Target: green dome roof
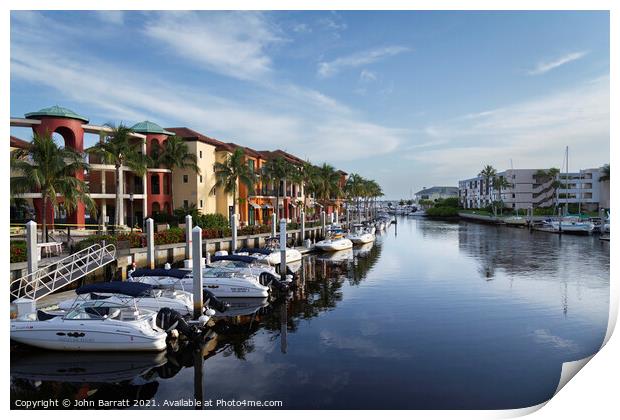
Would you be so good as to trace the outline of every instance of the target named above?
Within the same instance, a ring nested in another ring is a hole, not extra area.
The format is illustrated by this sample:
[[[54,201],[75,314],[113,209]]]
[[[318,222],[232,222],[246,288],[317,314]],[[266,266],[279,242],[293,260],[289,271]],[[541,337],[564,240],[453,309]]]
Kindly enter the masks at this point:
[[[149,121],[143,121],[138,123],[131,127],[131,130],[137,133],[148,134],[157,134],[174,135],[174,133],[165,130],[157,124]]]
[[[36,112],[32,112],[25,114],[25,118],[38,117],[58,117],[76,119],[88,123],[88,119],[75,113],[75,112],[66,108],[57,105],[42,109]]]

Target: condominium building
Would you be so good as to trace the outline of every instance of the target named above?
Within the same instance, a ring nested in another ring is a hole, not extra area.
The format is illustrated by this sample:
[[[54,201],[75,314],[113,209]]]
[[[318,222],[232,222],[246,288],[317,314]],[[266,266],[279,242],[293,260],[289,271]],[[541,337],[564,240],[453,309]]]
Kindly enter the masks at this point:
[[[505,207],[522,210],[527,209],[553,206],[556,202],[560,205],[569,204],[581,204],[584,210],[596,210],[604,205],[600,203],[601,190],[606,188],[599,182],[600,174],[600,168],[592,168],[569,174],[561,173],[557,179],[550,178],[544,174],[544,170],[536,169],[511,169],[497,173],[496,178],[506,180],[508,186],[499,191],[492,179],[488,180],[479,175],[475,177],[459,181],[459,189],[458,194],[461,205],[465,208],[482,208],[501,200]],[[560,181],[560,185],[556,188],[556,180]]]
[[[120,167],[120,182],[123,187],[119,220],[115,220],[116,192],[116,167],[107,163],[99,155],[85,153],[85,135],[92,135],[95,141],[101,141],[112,131],[111,127],[90,124],[88,119],[66,108],[55,106],[26,114],[24,118],[11,118],[10,123],[12,127],[27,127],[39,135],[51,135],[64,142],[64,146],[84,154],[90,166],[88,171],[79,171],[74,176],[86,182],[97,207],[97,217],[91,217],[81,202],[72,214],[66,214],[62,208],[62,197],[55,209],[49,203],[46,210],[48,221],[82,227],[88,224],[141,225],[144,219],[160,213],[171,214],[175,208],[195,206],[203,214],[218,213],[230,218],[233,210],[234,196],[220,188],[216,188],[215,163],[224,161],[238,148],[243,149],[246,162],[251,170],[259,175],[268,160],[281,157],[299,168],[305,161],[283,150],[261,151],[211,138],[186,127],[174,127],[164,128],[151,121],[143,121],[131,127],[131,141],[135,142],[140,153],[155,158],[170,136],[175,135],[181,137],[187,144],[188,152],[196,156],[200,173],[188,169],[157,167],[149,167],[143,176],[139,176],[127,166]],[[277,211],[278,217],[294,220],[298,219],[304,202],[315,206],[312,196],[306,201],[303,185],[281,182],[278,186],[259,177],[252,192],[243,184],[238,185],[237,213],[242,224],[256,224],[269,223],[277,207],[276,198],[279,191],[280,203]],[[40,193],[34,191],[20,196],[28,202],[39,221],[43,212]],[[29,143],[11,135],[11,149],[27,147]],[[346,180],[346,173],[339,170],[342,186]],[[341,205],[336,202],[325,211],[331,212]]]

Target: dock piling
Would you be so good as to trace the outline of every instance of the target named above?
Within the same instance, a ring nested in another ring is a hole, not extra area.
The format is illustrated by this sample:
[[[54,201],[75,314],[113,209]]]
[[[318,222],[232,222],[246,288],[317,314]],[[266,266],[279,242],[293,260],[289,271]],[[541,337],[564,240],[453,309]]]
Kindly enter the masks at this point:
[[[27,252],[27,270],[28,274],[32,274],[34,272],[38,269],[38,260],[37,237],[37,223],[33,221],[26,222],[26,230]]]
[[[233,214],[231,219],[232,231],[232,236],[231,245],[230,250],[231,248],[231,254],[233,254],[236,252],[237,242],[237,215]]]
[[[303,245],[305,238],[305,211],[303,210],[300,211],[301,225],[301,239],[300,244]]]
[[[339,222],[339,214],[338,210],[335,210],[334,217],[335,224],[338,224]]]
[[[282,218],[280,221],[280,259],[281,257],[280,264],[280,272],[281,280],[284,281],[286,280],[286,236],[287,238],[286,231],[286,219]]]
[[[151,269],[155,269],[155,261],[154,238],[154,222],[152,218],[148,218],[146,221],[146,230],[147,252],[147,266]]]
[[[185,256],[186,260],[191,260],[192,258],[192,216],[190,215],[186,215],[185,220],[185,233],[186,239],[185,252]]]
[[[326,236],[326,217],[325,212],[323,209],[321,212],[321,230],[323,238]]]
[[[198,225],[192,229],[192,249],[193,255],[192,264],[193,286],[193,293],[194,319],[198,319],[202,315],[203,309],[203,296],[202,279],[203,275],[202,268],[202,230]]]
[[[272,230],[271,235],[274,239],[276,236],[277,216],[276,211],[277,213],[277,208],[272,215]]]

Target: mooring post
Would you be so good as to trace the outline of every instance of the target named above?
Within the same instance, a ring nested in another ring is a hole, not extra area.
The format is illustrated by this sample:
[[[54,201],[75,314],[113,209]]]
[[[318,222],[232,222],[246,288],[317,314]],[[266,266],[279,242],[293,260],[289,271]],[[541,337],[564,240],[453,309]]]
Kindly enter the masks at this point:
[[[287,239],[286,230],[286,219],[282,218],[280,221],[280,259],[281,257],[280,264],[280,272],[281,280],[284,281],[286,280],[286,237]]]
[[[202,315],[203,309],[203,284],[202,277],[203,279],[202,260],[202,230],[198,225],[192,229],[192,245],[193,249],[192,251],[193,255],[192,262],[193,288],[193,293],[194,319],[198,319]]]
[[[323,239],[326,235],[326,217],[325,212],[323,209],[321,212],[321,219],[322,233]]]
[[[334,217],[335,224],[338,224],[339,222],[339,214],[338,210],[335,210]]]
[[[236,252],[237,242],[237,215],[233,213],[231,221],[232,227],[232,237],[230,251],[231,249],[231,254],[234,254]]]
[[[147,266],[151,269],[155,269],[155,261],[154,238],[154,223],[152,218],[148,218],[146,221],[146,230],[147,252]]]
[[[185,256],[186,260],[191,260],[192,258],[192,216],[190,215],[186,215],[185,220],[185,234],[186,238],[185,251]]]
[[[26,222],[26,230],[27,252],[27,270],[28,274],[32,274],[34,272],[38,269],[38,260],[37,237],[37,223],[33,221]]]
[[[273,214],[272,212],[272,228],[271,235],[274,239],[276,236],[277,218],[276,210]]]
[[[350,228],[350,210],[347,205],[346,214],[346,220],[347,228]]]
[[[303,210],[300,211],[301,223],[301,244],[303,245],[305,238],[305,211]]]

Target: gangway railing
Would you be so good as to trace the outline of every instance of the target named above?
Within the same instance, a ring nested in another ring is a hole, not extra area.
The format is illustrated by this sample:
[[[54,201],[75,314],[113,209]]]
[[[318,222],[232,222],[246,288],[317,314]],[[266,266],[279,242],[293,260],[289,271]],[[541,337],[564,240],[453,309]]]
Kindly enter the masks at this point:
[[[91,246],[64,258],[36,271],[11,282],[10,287],[10,293],[13,298],[25,298],[36,300],[48,295],[114,261],[116,257],[116,248],[112,243],[105,246],[99,244],[95,244]]]

